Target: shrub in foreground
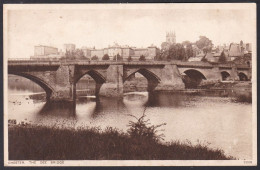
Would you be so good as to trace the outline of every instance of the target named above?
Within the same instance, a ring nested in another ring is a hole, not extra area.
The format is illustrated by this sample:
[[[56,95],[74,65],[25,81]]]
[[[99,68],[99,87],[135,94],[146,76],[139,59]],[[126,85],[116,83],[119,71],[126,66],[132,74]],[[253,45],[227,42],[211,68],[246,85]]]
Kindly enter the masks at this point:
[[[177,141],[162,144],[160,141],[161,135],[156,135],[157,128],[163,125],[154,126],[152,125],[149,126],[149,121],[144,120],[144,116],[136,122],[130,122],[128,133],[124,133],[116,129],[109,127],[103,131],[98,128],[79,128],[75,129],[71,128],[63,129],[55,127],[49,127],[27,124],[21,124],[9,126],[8,132],[9,142],[9,160],[219,160],[234,159],[231,157],[226,157],[222,150],[214,150],[210,149],[205,145],[200,144],[193,146],[191,144],[183,143]]]

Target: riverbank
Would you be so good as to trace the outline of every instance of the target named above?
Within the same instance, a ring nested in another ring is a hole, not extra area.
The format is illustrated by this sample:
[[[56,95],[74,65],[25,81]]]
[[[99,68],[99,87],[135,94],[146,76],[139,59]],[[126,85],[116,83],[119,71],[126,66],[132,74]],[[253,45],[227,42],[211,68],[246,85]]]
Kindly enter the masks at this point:
[[[178,141],[165,143],[161,143],[157,138],[152,138],[141,136],[133,136],[133,128],[131,132],[124,133],[116,129],[108,128],[103,131],[98,128],[80,128],[76,129],[68,128],[49,127],[37,125],[25,124],[11,124],[8,128],[8,143],[9,159],[12,160],[220,160],[235,159],[224,155],[223,151],[216,149],[211,149],[203,144],[192,145],[189,143],[182,143]],[[132,127],[137,127],[135,122]],[[152,127],[151,125],[148,129]]]

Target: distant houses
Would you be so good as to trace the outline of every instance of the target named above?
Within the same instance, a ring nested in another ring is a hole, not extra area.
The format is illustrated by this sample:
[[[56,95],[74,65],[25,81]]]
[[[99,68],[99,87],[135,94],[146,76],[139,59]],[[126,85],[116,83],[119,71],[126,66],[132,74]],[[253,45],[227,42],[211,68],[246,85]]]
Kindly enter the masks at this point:
[[[225,61],[227,62],[231,62],[230,61],[242,63],[246,62],[248,61],[243,61],[246,59],[241,60],[242,57],[243,59],[246,55],[247,60],[251,60],[252,49],[252,45],[253,44],[249,43],[244,44],[242,41],[239,43],[232,43],[228,46],[225,45],[213,47],[211,51],[205,54],[205,53],[195,45],[191,46],[193,47],[194,57],[189,58],[188,62],[189,61],[206,61],[210,62],[215,63],[219,62],[221,54],[223,53],[225,57]]]
[[[95,47],[91,48],[92,47],[83,47],[77,50],[75,44],[64,44],[63,49],[63,51],[58,52],[58,48],[40,45],[39,46],[35,46],[35,55],[30,57],[34,59],[39,58],[57,58],[66,57],[66,53],[67,54],[73,55],[79,51],[81,51],[84,57],[90,59],[94,57],[95,57],[99,60],[102,60],[103,55],[107,55],[111,58],[109,59],[111,60],[116,56],[118,55],[124,59],[126,59],[130,57],[134,60],[138,60],[142,55],[146,57],[145,58],[149,60],[153,60],[155,56],[159,53],[159,48],[155,47],[157,46],[152,45],[146,48],[139,48],[127,46],[120,46],[119,44],[115,43],[114,44],[114,45],[101,49],[96,49]]]
[[[160,55],[160,49],[153,45],[145,48],[141,48],[131,47],[126,45],[122,46],[115,42],[113,45],[106,48],[101,49],[97,49],[94,47],[84,47],[77,49],[75,44],[63,44],[63,50],[58,51],[58,48],[49,46],[40,45],[34,46],[34,55],[30,57],[33,59],[52,58],[73,58],[102,60],[103,56],[109,56],[109,60],[117,59],[116,55],[125,60],[131,59],[132,60],[139,60],[140,56],[144,56],[146,60],[154,60],[155,56]],[[248,63],[248,60],[251,60],[252,48],[252,43],[244,43],[241,40],[240,43],[232,43],[228,46],[229,45],[221,45],[213,47],[210,52],[204,53],[203,50],[198,48],[196,44],[192,44],[192,48],[193,56],[188,59],[188,61],[207,61],[213,63],[224,62],[222,61],[228,62],[232,61],[233,62],[244,63],[244,62]],[[161,50],[167,50],[171,44],[176,44],[176,36],[174,32],[167,32],[166,35],[166,41],[161,44]],[[246,56],[246,58],[243,57]]]

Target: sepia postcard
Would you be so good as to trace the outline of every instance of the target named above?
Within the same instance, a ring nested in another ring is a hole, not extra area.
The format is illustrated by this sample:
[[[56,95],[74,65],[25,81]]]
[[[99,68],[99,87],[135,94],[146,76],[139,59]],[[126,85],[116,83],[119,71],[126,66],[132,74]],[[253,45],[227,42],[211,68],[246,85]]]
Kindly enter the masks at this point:
[[[256,21],[256,3],[188,3],[146,4],[3,4],[4,64],[4,166],[235,166],[257,166],[257,102]]]

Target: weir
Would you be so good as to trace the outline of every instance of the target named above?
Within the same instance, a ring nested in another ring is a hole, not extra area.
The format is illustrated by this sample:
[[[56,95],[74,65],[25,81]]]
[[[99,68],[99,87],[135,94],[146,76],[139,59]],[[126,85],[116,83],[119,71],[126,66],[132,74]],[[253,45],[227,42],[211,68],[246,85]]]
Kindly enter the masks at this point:
[[[243,81],[251,79],[251,70],[250,66],[246,65],[222,64],[213,64],[202,62],[186,62],[174,61],[170,62],[148,61],[128,62],[120,61],[122,62],[108,61],[80,61],[76,60],[70,61],[67,60],[63,61],[53,61],[47,60],[43,61],[31,60],[8,60],[8,74],[12,74],[28,78],[41,86],[45,90],[49,101],[64,101],[73,102],[76,98],[76,83],[81,77],[87,74],[91,76],[96,82],[96,87],[95,94],[97,95],[111,97],[123,97],[123,83],[130,77],[137,72],[143,75],[148,80],[148,91],[159,90],[181,90],[185,88],[185,85],[183,80],[184,75],[195,81],[200,82],[203,78],[203,81],[221,81],[227,79],[227,75],[230,80],[241,80]]]

